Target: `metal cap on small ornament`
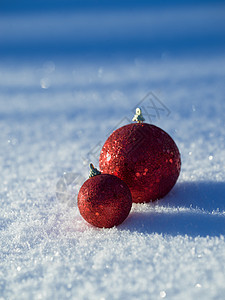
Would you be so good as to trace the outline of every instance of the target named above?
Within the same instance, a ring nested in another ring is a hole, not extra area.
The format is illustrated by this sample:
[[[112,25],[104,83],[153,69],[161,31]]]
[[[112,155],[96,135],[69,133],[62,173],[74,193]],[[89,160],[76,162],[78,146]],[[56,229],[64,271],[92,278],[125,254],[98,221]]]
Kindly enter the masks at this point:
[[[181,160],[178,148],[174,141],[169,134],[160,128],[154,125],[146,123],[140,108],[136,108],[136,113],[132,121],[138,122],[126,125],[114,131],[109,137],[104,144],[100,154],[99,165],[101,172],[117,176],[127,184],[131,192],[133,202],[138,203],[149,202],[164,197],[174,186],[179,176],[181,167]]]

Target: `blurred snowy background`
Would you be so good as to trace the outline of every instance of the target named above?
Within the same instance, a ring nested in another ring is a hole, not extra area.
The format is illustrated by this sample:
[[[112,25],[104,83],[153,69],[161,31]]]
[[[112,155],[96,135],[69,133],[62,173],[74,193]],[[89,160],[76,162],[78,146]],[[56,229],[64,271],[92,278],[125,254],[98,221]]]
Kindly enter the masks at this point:
[[[112,1],[59,1],[0,0],[0,7],[0,189],[1,203],[0,226],[0,299],[175,299],[224,299],[225,287],[225,182],[225,130],[224,126],[225,96],[225,1],[217,1]],[[91,160],[96,165],[99,150],[112,130],[129,122],[138,103],[143,108],[147,122],[151,122],[167,131],[177,143],[182,156],[182,172],[176,185],[169,195],[155,203],[134,205],[131,214],[125,222],[116,228],[108,229],[97,229],[90,226],[80,217],[76,204],[76,193],[88,174],[88,164]]]

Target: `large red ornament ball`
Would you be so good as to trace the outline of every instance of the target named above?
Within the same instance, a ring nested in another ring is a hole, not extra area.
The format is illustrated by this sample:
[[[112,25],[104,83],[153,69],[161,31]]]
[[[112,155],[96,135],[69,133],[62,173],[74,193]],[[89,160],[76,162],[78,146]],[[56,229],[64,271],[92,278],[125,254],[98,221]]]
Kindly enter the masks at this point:
[[[180,172],[181,164],[180,153],[173,139],[163,130],[156,126],[145,123],[135,123],[121,127],[113,132],[106,141],[101,151],[99,162],[101,172],[115,175],[122,179],[129,187],[132,195],[133,202],[140,203],[153,201],[163,197],[172,189],[176,182]]]
[[[132,203],[132,199],[130,191],[126,184],[122,180],[115,176],[107,174],[101,174],[90,178],[86,181],[85,181],[80,190],[78,196],[78,206],[81,216],[89,223],[97,227],[111,228],[120,224],[127,218],[131,209]]]

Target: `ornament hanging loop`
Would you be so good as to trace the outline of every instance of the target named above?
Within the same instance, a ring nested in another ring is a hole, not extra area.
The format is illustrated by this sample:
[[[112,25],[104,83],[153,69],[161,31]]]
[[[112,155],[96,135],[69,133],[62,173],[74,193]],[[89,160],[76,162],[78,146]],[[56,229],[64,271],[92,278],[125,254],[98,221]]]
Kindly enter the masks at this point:
[[[132,121],[136,121],[138,123],[143,123],[144,120],[145,122],[144,116],[143,118],[142,112],[140,108],[136,108],[136,112],[132,120]]]

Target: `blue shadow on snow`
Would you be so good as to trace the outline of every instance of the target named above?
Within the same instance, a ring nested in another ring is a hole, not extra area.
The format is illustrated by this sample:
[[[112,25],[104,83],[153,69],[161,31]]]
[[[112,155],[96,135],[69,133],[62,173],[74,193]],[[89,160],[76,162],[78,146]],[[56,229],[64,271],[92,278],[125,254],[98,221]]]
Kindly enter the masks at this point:
[[[188,235],[193,237],[200,236],[216,236],[225,235],[225,214],[221,212],[225,212],[225,182],[186,182],[182,183],[178,183],[170,193],[168,196],[154,203],[149,204],[154,209],[149,212],[132,212],[128,218],[120,227],[121,229],[144,233],[155,233],[174,236],[179,235]],[[160,208],[155,211],[154,207]]]

